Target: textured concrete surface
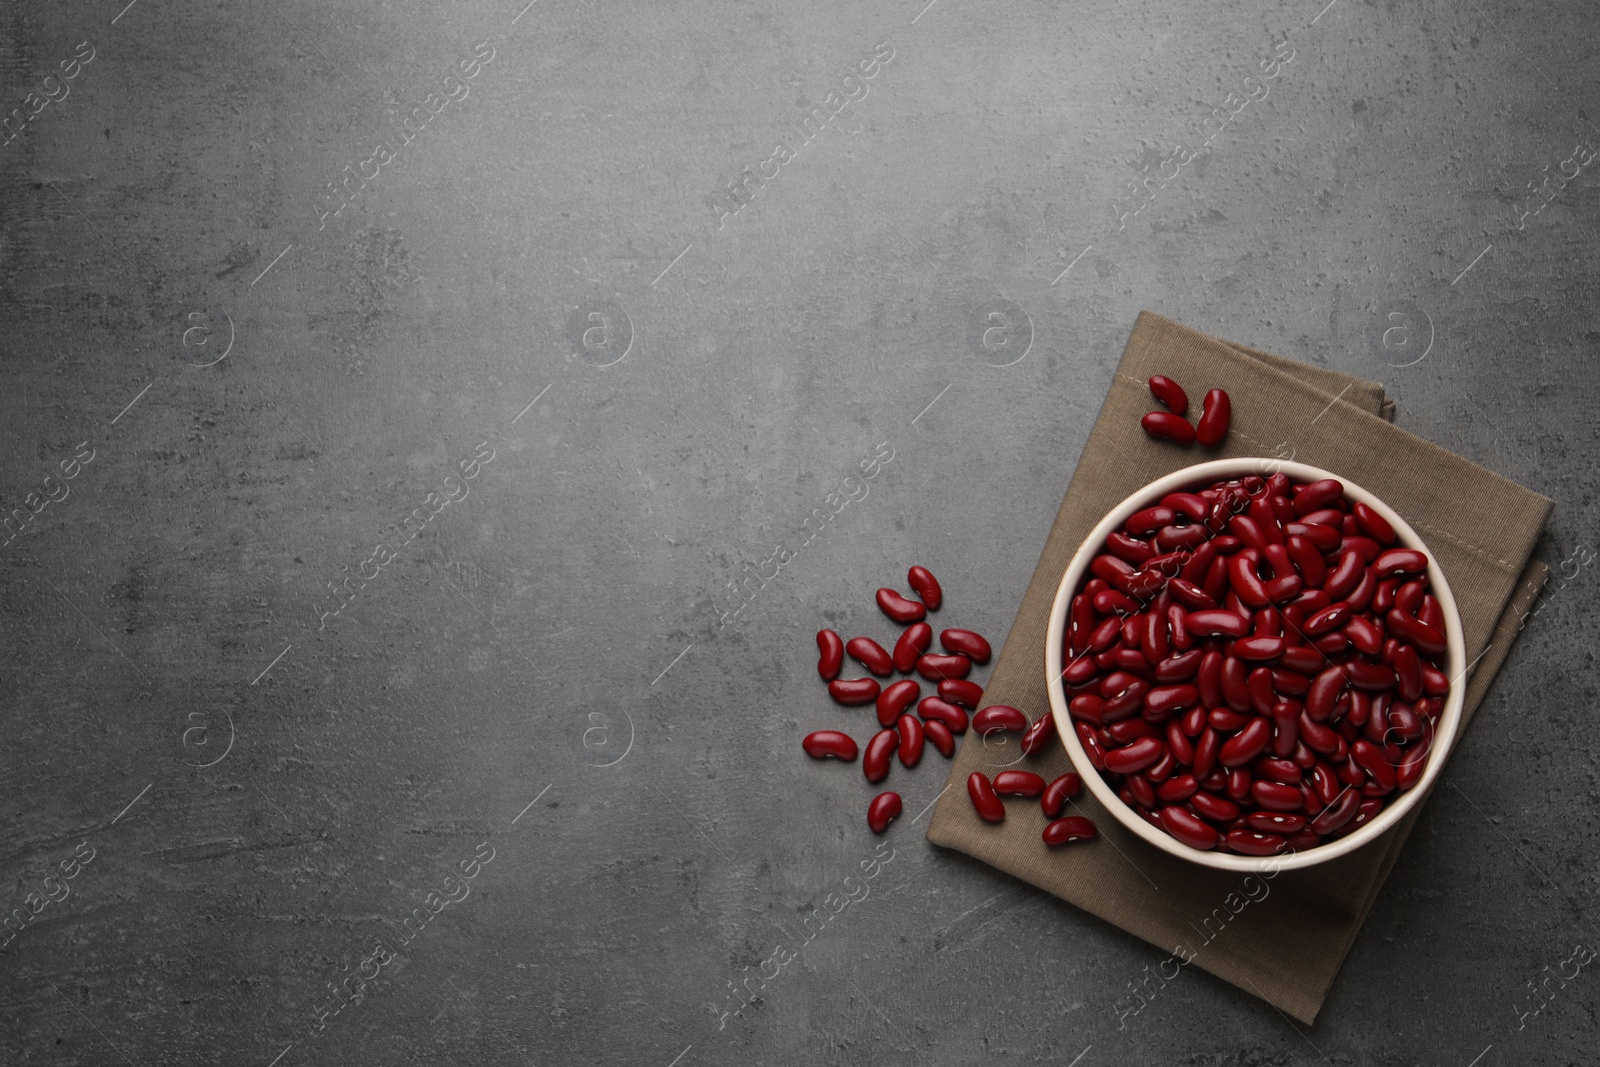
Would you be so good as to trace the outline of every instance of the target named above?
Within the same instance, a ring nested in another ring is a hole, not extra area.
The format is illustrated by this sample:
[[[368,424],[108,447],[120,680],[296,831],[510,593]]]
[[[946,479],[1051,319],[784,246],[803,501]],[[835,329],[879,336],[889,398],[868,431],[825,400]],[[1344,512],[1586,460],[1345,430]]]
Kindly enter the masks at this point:
[[[4,324],[0,683],[5,719],[0,887],[14,922],[0,951],[0,1062],[20,1064],[967,1064],[1561,1064],[1594,1062],[1600,785],[1594,768],[1598,190],[1594,13],[1583,3],[1156,3],[590,4],[578,0],[215,4],[71,0],[0,8],[0,287]],[[1164,953],[975,863],[931,849],[912,822],[942,784],[937,762],[899,780],[909,808],[880,851],[861,814],[872,791],[856,773],[805,761],[798,737],[843,718],[815,682],[813,630],[884,633],[869,593],[920,561],[944,578],[952,619],[1002,638],[1135,314],[1146,306],[1206,331],[1384,381],[1404,426],[1547,494],[1559,504],[1539,556],[1559,569],[1309,1032],[1206,974],[1186,974],[1121,1029],[1112,1007]]]

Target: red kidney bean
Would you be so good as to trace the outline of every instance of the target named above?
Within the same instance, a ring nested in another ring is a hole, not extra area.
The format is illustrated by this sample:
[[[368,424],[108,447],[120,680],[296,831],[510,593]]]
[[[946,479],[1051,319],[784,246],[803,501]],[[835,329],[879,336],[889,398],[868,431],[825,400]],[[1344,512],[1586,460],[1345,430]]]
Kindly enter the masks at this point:
[[[1389,714],[1389,732],[1397,736],[1400,740],[1408,743],[1418,741],[1424,733],[1423,719],[1413,707],[1403,703],[1398,703],[1391,707]]]
[[[1062,677],[1064,684],[1068,686],[1078,686],[1086,684],[1094,680],[1099,673],[1099,667],[1095,659],[1087,656],[1082,655],[1075,659],[1063,670]],[[946,684],[941,680],[940,685]]]
[[[1158,733],[1151,724],[1140,718],[1121,721],[1104,728],[1100,733],[1110,747],[1118,747],[1143,737],[1157,737]]]
[[[1448,693],[1450,684],[1448,677],[1445,673],[1430,664],[1424,663],[1422,667],[1424,693],[1431,697],[1442,697]]]
[[[1041,835],[1044,842],[1052,848],[1083,840],[1091,840],[1098,836],[1098,830],[1089,819],[1079,816],[1070,816],[1055,820],[1048,824]]]
[[[1313,647],[1307,646],[1291,646],[1286,648],[1280,660],[1282,667],[1308,677],[1313,677],[1328,665],[1328,659]]]
[[[1347,665],[1342,664],[1326,667],[1314,677],[1306,694],[1305,709],[1310,718],[1317,722],[1327,721],[1332,715],[1336,700],[1348,682]]]
[[[1381,579],[1398,575],[1425,572],[1428,564],[1427,556],[1419,550],[1407,548],[1389,548],[1379,553],[1372,562],[1373,571]]]
[[[1240,730],[1251,721],[1251,717],[1231,710],[1227,708],[1214,708],[1209,711],[1208,716],[1209,725],[1218,730],[1230,734],[1235,733]]]
[[[1142,776],[1148,780],[1153,786],[1165,781],[1177,769],[1177,761],[1170,751],[1165,751],[1160,760],[1145,771]]]
[[[1330,755],[1337,751],[1341,740],[1336,732],[1312,718],[1309,709],[1303,709],[1298,718],[1298,735],[1313,751],[1323,755]]]
[[[1340,600],[1358,584],[1366,568],[1358,553],[1353,550],[1345,550],[1340,554],[1338,562],[1327,576],[1322,587],[1324,592],[1334,601]]]
[[[955,739],[949,727],[943,722],[937,719],[930,719],[923,722],[924,735],[927,741],[932,744],[944,757],[949,758],[953,756],[955,751]]]
[[[1206,652],[1197,648],[1171,656],[1155,665],[1155,680],[1162,684],[1172,684],[1189,681],[1197,676]]]
[[[813,758],[821,759],[831,757],[847,762],[855,761],[858,753],[857,743],[844,732],[831,730],[815,731],[805,737],[802,744],[805,752]]]
[[[1348,646],[1349,642],[1342,631],[1337,631],[1312,639],[1311,646],[1325,655],[1331,656],[1340,653]]]
[[[1078,722],[1073,724],[1081,745],[1092,766],[1098,771],[1103,771],[1105,767],[1104,758],[1104,747],[1101,743],[1093,726],[1084,722]]]
[[[914,669],[917,659],[931,647],[933,635],[932,627],[927,622],[918,622],[907,628],[896,642],[892,656],[893,667],[902,672],[909,673]]]
[[[1251,516],[1247,514],[1240,514],[1231,518],[1228,529],[1248,547],[1259,551],[1265,548],[1268,542],[1262,526]]]
[[[941,607],[943,598],[942,587],[930,570],[921,566],[912,566],[907,573],[908,584],[918,596],[928,611],[936,611]]]
[[[1415,648],[1410,645],[1401,645],[1395,651],[1391,664],[1397,676],[1397,690],[1402,700],[1413,703],[1423,695],[1423,684],[1420,659]]]
[[[1218,844],[1219,835],[1216,829],[1206,823],[1187,808],[1175,804],[1161,808],[1159,814],[1162,827],[1172,836],[1189,847],[1204,851],[1211,850]]]
[[[975,710],[981,701],[983,693],[982,687],[973,682],[962,679],[947,679],[938,683],[938,694],[943,700]]]
[[[892,791],[886,791],[873,798],[868,807],[868,824],[874,834],[883,834],[890,823],[902,813],[903,808],[901,796]]]
[[[963,734],[968,727],[969,717],[965,710],[938,697],[929,696],[922,699],[918,705],[918,715],[926,721],[941,721],[953,734]]]
[[[1397,681],[1393,668],[1382,664],[1372,664],[1357,660],[1353,660],[1343,665],[1352,685],[1371,691],[1380,691],[1393,687]]]
[[[1277,757],[1285,758],[1293,756],[1299,744],[1299,717],[1301,713],[1300,705],[1293,701],[1281,701],[1274,706],[1272,717],[1273,727],[1272,751]]]
[[[981,772],[972,772],[967,779],[967,789],[973,806],[980,818],[991,823],[999,823],[1003,821],[1006,813],[1004,805],[997,795],[989,779]]]
[[[1438,630],[1442,635],[1446,630],[1445,617],[1442,606],[1435,596],[1431,594],[1425,594],[1415,615],[1419,621]]]
[[[1059,818],[1068,801],[1076,797],[1081,789],[1081,778],[1076,772],[1068,772],[1050,782],[1042,794],[1041,805],[1043,812],[1048,819]]]
[[[874,674],[881,676],[887,676],[893,673],[894,665],[890,655],[876,641],[866,637],[854,637],[845,645],[847,653]]]
[[[1132,514],[1124,524],[1124,528],[1131,534],[1142,537],[1151,535],[1174,521],[1175,513],[1171,508],[1158,505],[1139,510]]]
[[[1302,535],[1292,534],[1287,537],[1286,547],[1289,557],[1300,573],[1308,587],[1319,587],[1326,576],[1326,565],[1321,553],[1315,546],[1310,539]]]
[[[1195,442],[1196,436],[1194,428],[1181,416],[1166,411],[1152,411],[1141,418],[1141,424],[1146,433],[1153,438],[1168,440],[1181,445],[1187,445]]]
[[[1298,787],[1302,779],[1301,769],[1293,760],[1286,758],[1275,758],[1264,755],[1251,762],[1250,769],[1257,778],[1266,779],[1272,782]]]
[[[1381,650],[1384,640],[1383,630],[1363,615],[1354,615],[1345,623],[1344,631],[1353,646],[1364,655],[1375,656]]]
[[[1387,579],[1377,584],[1372,601],[1372,608],[1381,615],[1393,608],[1396,590],[1399,584],[1398,579]]]
[[[1310,781],[1317,804],[1315,808],[1308,807],[1307,811],[1320,811],[1335,800],[1343,788],[1331,766],[1324,761],[1318,760],[1312,769]]]
[[[1120,615],[1137,613],[1140,609],[1139,602],[1117,590],[1107,589],[1095,594],[1092,601],[1094,611],[1104,615]],[[1105,621],[1114,622],[1119,620],[1111,619]]]
[[[919,763],[923,753],[925,741],[925,732],[923,723],[914,716],[905,713],[899,719],[896,725],[896,731],[899,735],[898,754],[901,764],[909,769],[914,767]]]
[[[1161,741],[1152,737],[1139,738],[1125,747],[1105,752],[1106,768],[1115,773],[1127,775],[1140,771],[1156,763],[1164,753],[1164,747]]]
[[[829,693],[835,701],[846,706],[856,706],[872,703],[879,695],[880,687],[878,682],[873,678],[848,679],[837,679],[828,683]]]
[[[1163,614],[1152,611],[1142,616],[1144,624],[1141,628],[1139,646],[1147,662],[1153,666],[1165,658],[1170,651],[1166,620]]]
[[[1203,526],[1195,525],[1183,526],[1171,525],[1162,528],[1154,537],[1154,547],[1160,552],[1170,554],[1180,550],[1194,550],[1206,541],[1208,532]]]
[[[1197,792],[1189,801],[1190,806],[1201,815],[1215,822],[1227,822],[1240,816],[1241,809],[1236,803],[1209,792]]]
[[[1387,759],[1383,750],[1369,741],[1362,739],[1354,742],[1351,746],[1351,758],[1370,775],[1373,781],[1387,790],[1393,790],[1395,783],[1395,769]]]
[[[1353,504],[1352,513],[1362,531],[1383,545],[1392,545],[1396,539],[1396,534],[1392,526],[1382,515],[1365,503],[1357,501]]]
[[[1020,747],[1024,755],[1032,756],[1046,750],[1058,737],[1053,716],[1047,713],[1029,727],[1021,740]]]
[[[1176,803],[1189,799],[1198,791],[1198,781],[1192,773],[1184,773],[1166,779],[1156,790],[1158,800],[1168,804]]]
[[[1436,655],[1445,651],[1447,646],[1445,633],[1402,612],[1397,608],[1392,608],[1384,618],[1390,632],[1406,642],[1431,655]]]
[[[816,640],[820,655],[817,670],[825,682],[831,682],[838,677],[842,665],[844,649],[843,642],[837,633],[829,628],[817,631]]]
[[[1341,542],[1345,534],[1343,528],[1344,513],[1338,508],[1323,508],[1306,514],[1300,517],[1303,523],[1315,525],[1324,525],[1332,528],[1339,533]]]
[[[917,672],[927,679],[935,682],[952,678],[965,678],[971,669],[972,661],[963,655],[924,654],[918,658],[916,665]]]
[[[1228,707],[1236,712],[1243,713],[1251,710],[1252,702],[1248,684],[1249,671],[1243,661],[1231,656],[1226,656],[1221,667],[1220,678],[1221,688],[1224,700]]]
[[[1106,549],[1119,558],[1137,567],[1156,555],[1156,550],[1147,542],[1127,535],[1119,531],[1115,531],[1107,536],[1105,544]]]
[[[868,781],[875,784],[887,777],[890,767],[890,761],[899,743],[899,737],[895,730],[891,728],[881,730],[875,734],[866,745],[863,757],[863,770]]]
[[[1148,387],[1153,396],[1164,405],[1175,415],[1181,416],[1186,413],[1188,406],[1188,398],[1184,390],[1174,380],[1162,375],[1153,375],[1148,380]]]
[[[1250,694],[1251,708],[1258,716],[1270,716],[1273,707],[1277,701],[1276,682],[1270,669],[1258,667],[1250,673],[1247,685]]]
[[[1227,573],[1229,585],[1244,605],[1253,609],[1267,606],[1271,600],[1265,584],[1255,571],[1259,554],[1254,550],[1247,548],[1228,559]]]
[[[1091,596],[1080,594],[1073,598],[1070,609],[1070,626],[1068,634],[1068,642],[1069,652],[1074,656],[1080,654],[1087,646],[1088,637],[1096,622]]]
[[[1298,832],[1306,827],[1307,821],[1305,816],[1286,812],[1272,811],[1270,812],[1253,812],[1245,817],[1247,827],[1261,833],[1287,836]]]
[[[1416,746],[1407,750],[1396,770],[1396,789],[1401,790],[1408,790],[1419,781],[1425,770],[1429,751],[1426,747]]]
[[[1291,522],[1284,525],[1286,535],[1305,537],[1319,553],[1324,553],[1337,549],[1342,539],[1342,535],[1336,527],[1326,525]]]
[[[1208,609],[1189,612],[1185,618],[1185,627],[1189,633],[1198,637],[1207,636],[1223,636],[1236,639],[1245,637],[1249,632],[1251,620],[1247,617],[1222,609]]]
[[[1069,708],[1074,719],[1087,721],[1097,726],[1104,724],[1103,710],[1104,704],[1103,699],[1093,694],[1080,694],[1071,698]]]
[[[1002,796],[1039,797],[1043,794],[1047,784],[1042,777],[1031,771],[1011,769],[998,772],[992,780],[992,786],[996,794]]]
[[[1253,856],[1265,856],[1276,855],[1286,847],[1287,841],[1283,836],[1269,833],[1261,833],[1250,829],[1240,828],[1229,831],[1223,841],[1229,849],[1239,854]]]
[[[1198,688],[1188,684],[1176,684],[1159,686],[1149,689],[1144,696],[1146,710],[1157,713],[1171,712],[1194,704],[1199,698]]]
[[[1231,400],[1227,392],[1219,388],[1213,388],[1205,394],[1202,412],[1195,433],[1195,438],[1201,445],[1211,447],[1221,443],[1227,435],[1231,421]]]
[[[1348,824],[1357,812],[1362,798],[1355,789],[1345,789],[1333,801],[1313,818],[1309,828],[1320,834],[1327,835]]]
[[[1274,781],[1258,780],[1253,782],[1251,789],[1252,798],[1263,808],[1274,811],[1293,812],[1298,811],[1303,807],[1304,799],[1297,787]]]
[[[1327,478],[1301,486],[1295,493],[1292,501],[1296,515],[1303,518],[1329,506],[1343,497],[1344,489],[1342,482],[1333,478]]]
[[[881,691],[876,700],[876,711],[879,724],[883,727],[892,726],[906,709],[917,700],[920,693],[920,684],[913,680],[907,679],[892,683]]]
[[[1231,647],[1231,654],[1242,660],[1259,662],[1275,660],[1282,655],[1286,646],[1284,638],[1280,636],[1254,636],[1236,640]]]
[[[926,614],[925,604],[909,600],[893,589],[883,587],[876,590],[876,603],[885,615],[894,621],[903,624],[922,621]]]
[[[1352,614],[1350,607],[1347,603],[1338,602],[1309,616],[1306,620],[1303,630],[1307,635],[1316,636],[1337,629],[1345,624]]]
[[[1193,763],[1194,755],[1193,741],[1183,732],[1181,720],[1169,721],[1164,734],[1169,755],[1178,763],[1186,767]]]
[[[1025,732],[1029,725],[1027,718],[1021,711],[1013,707],[1002,705],[993,705],[978,711],[972,719],[972,727],[980,735],[987,735],[998,730],[1003,731]]]
[[[1272,729],[1270,720],[1263,718],[1253,719],[1244,729],[1223,744],[1219,754],[1219,759],[1222,765],[1229,768],[1238,768],[1248,763],[1263,751],[1271,738]]]
[[[1157,802],[1153,785],[1144,774],[1135,774],[1128,776],[1126,782],[1126,787],[1133,798],[1136,806],[1147,809],[1154,807]]]
[[[1178,604],[1191,610],[1200,610],[1215,609],[1218,605],[1202,588],[1183,578],[1179,577],[1169,580],[1167,588],[1173,598]]]
[[[981,664],[988,662],[992,652],[990,643],[978,633],[964,629],[946,629],[940,633],[941,646],[948,652],[963,654],[975,662]]]
[[[1190,492],[1176,492],[1168,494],[1161,499],[1160,506],[1170,509],[1177,516],[1182,516],[1195,523],[1203,522],[1209,510],[1209,506],[1202,496]]]
[[[1397,586],[1393,608],[1408,616],[1415,616],[1420,607],[1422,598],[1424,594],[1424,582],[1420,579],[1414,579]]]
[[[1189,709],[1185,712],[1179,721],[1182,732],[1191,739],[1199,737],[1207,727],[1209,714],[1207,708],[1201,704]]]
[[[1287,567],[1288,563],[1281,524],[1273,510],[1269,500],[1264,496],[1258,496],[1251,501],[1247,512],[1259,529],[1263,540],[1262,550],[1270,565],[1274,567],[1275,573],[1283,573],[1277,570],[1280,565]],[[1277,558],[1273,558],[1274,553],[1269,553],[1268,549],[1276,550]]]

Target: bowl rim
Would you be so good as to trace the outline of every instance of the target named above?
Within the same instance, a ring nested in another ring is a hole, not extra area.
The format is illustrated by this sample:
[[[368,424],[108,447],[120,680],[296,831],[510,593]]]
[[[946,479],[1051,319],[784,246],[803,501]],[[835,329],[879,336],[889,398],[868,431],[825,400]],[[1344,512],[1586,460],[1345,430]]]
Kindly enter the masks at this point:
[[[1464,697],[1464,640],[1457,603],[1434,554],[1417,531],[1375,494],[1336,472],[1298,461],[1263,457],[1240,457],[1206,461],[1184,467],[1147,483],[1112,508],[1088,534],[1063,573],[1050,611],[1045,650],[1045,680],[1057,731],[1076,770],[1099,802],[1130,832],[1171,855],[1217,870],[1258,873],[1309,867],[1347,855],[1388,832],[1431,790],[1458,736]],[[1302,851],[1259,857],[1194,849],[1145,821],[1119,799],[1089,760],[1074,729],[1061,677],[1066,618],[1071,601],[1088,564],[1108,536],[1134,512],[1167,494],[1200,484],[1252,474],[1264,477],[1279,471],[1304,483],[1333,477],[1343,484],[1347,498],[1367,504],[1385,518],[1396,531],[1398,545],[1422,549],[1429,557],[1428,575],[1432,591],[1444,611],[1446,626],[1446,670],[1452,675],[1451,688],[1437,724],[1426,767],[1418,781],[1367,825],[1333,842]]]

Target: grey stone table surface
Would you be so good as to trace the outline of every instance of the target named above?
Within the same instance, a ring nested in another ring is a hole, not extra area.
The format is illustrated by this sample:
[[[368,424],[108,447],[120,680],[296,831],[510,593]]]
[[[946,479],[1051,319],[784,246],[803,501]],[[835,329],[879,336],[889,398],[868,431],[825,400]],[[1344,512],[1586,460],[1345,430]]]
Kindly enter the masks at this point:
[[[583,3],[573,0],[186,3],[68,0],[0,8],[0,266],[4,319],[0,686],[4,689],[0,1062],[7,1064],[971,1064],[1560,1064],[1596,1062],[1596,765],[1596,234],[1600,213],[1594,11],[1583,3],[1241,3]],[[804,759],[799,736],[842,720],[814,677],[816,628],[885,635],[870,592],[923,562],[944,579],[948,618],[1002,639],[1134,319],[1146,307],[1208,332],[1384,382],[1404,426],[1555,499],[1539,555],[1558,572],[1436,792],[1313,1028],[1199,971],[1185,973],[1131,1019],[1112,1008],[1164,952],[923,838],[940,762],[896,778],[908,810],[881,840],[867,831],[860,774]]]

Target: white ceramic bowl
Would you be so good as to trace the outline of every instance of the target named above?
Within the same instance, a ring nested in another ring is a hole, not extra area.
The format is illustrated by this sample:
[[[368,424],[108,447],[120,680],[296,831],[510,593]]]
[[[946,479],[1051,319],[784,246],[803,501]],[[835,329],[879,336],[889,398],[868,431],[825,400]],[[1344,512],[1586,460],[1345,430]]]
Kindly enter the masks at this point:
[[[1221,459],[1194,465],[1153,481],[1114,507],[1090,533],[1064,573],[1051,610],[1045,657],[1046,680],[1055,722],[1075,767],[1094,796],[1130,832],[1169,854],[1209,867],[1235,871],[1284,870],[1311,866],[1352,852],[1387,832],[1427,793],[1447,758],[1458,733],[1463,702],[1464,645],[1458,609],[1447,581],[1421,537],[1387,504],[1343,475],[1302,463],[1261,458]],[[1279,470],[1300,483],[1335,477],[1344,484],[1346,497],[1372,507],[1394,527],[1400,545],[1421,549],[1429,555],[1429,584],[1445,613],[1447,644],[1445,669],[1452,682],[1422,777],[1412,788],[1394,798],[1371,822],[1344,837],[1298,853],[1261,858],[1192,848],[1147,822],[1120,800],[1088,759],[1074,728],[1062,679],[1064,638],[1070,604],[1090,561],[1100,550],[1108,534],[1118,529],[1136,511],[1156,503],[1166,494],[1254,474],[1264,477]]]

